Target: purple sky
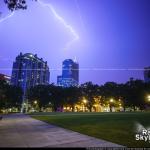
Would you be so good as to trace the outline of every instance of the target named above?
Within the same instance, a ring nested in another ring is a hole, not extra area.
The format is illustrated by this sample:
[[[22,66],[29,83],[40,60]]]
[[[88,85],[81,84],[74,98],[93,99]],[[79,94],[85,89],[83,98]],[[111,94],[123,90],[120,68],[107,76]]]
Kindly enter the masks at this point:
[[[83,83],[87,81],[91,81],[98,84],[103,84],[108,81],[114,81],[119,83],[126,82],[131,77],[143,79],[143,70],[116,70],[119,69],[142,69],[147,66],[150,66],[150,0],[44,0],[40,0],[43,2],[50,3],[59,17],[62,17],[65,22],[71,27],[79,37],[69,48],[64,50],[67,43],[75,38],[70,29],[66,28],[62,21],[58,20],[50,8],[41,5],[37,2],[28,1],[28,9],[24,10],[16,11],[14,15],[8,19],[0,23],[0,72],[10,75],[13,61],[17,55],[21,52],[25,53],[29,52],[37,55],[47,61],[51,70],[50,82],[56,82],[57,76],[61,74],[61,70],[56,70],[62,68],[62,61],[67,58],[73,59],[76,57],[80,67],[80,83]],[[3,12],[1,18],[7,16],[9,12],[3,2],[4,1],[0,1],[0,11]],[[105,69],[105,70],[94,70],[94,68]],[[114,70],[106,70],[107,69],[116,69]]]

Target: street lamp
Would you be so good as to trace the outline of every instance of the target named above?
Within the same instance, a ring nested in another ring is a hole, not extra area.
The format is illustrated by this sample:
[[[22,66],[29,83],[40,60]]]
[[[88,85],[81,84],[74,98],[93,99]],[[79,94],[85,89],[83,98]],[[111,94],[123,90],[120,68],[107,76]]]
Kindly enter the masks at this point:
[[[86,104],[87,102],[86,98],[85,100],[84,98],[83,103]]]
[[[34,104],[37,104],[37,101],[34,101]]]
[[[147,98],[148,102],[150,102],[150,95],[148,95]]]
[[[112,111],[112,103],[115,101],[112,99],[110,99],[110,106],[109,104],[110,108],[111,113]]]
[[[87,100],[85,99],[83,99],[84,107],[84,112],[86,108],[85,106],[87,102]]]
[[[111,104],[113,102],[115,101],[112,99],[110,99]]]
[[[33,107],[34,111],[37,111],[38,106],[37,103],[38,103],[36,99],[33,103]]]

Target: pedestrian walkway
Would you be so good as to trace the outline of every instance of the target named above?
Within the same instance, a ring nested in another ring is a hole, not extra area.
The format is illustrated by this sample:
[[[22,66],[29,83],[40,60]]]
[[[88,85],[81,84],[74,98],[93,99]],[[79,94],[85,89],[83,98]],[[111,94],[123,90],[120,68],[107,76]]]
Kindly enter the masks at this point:
[[[4,116],[2,120],[0,120],[0,147],[123,147],[120,145],[116,144],[102,140],[88,136],[75,132],[65,129],[52,125],[46,123],[32,118],[30,116],[21,114],[10,114],[12,115],[8,115]]]

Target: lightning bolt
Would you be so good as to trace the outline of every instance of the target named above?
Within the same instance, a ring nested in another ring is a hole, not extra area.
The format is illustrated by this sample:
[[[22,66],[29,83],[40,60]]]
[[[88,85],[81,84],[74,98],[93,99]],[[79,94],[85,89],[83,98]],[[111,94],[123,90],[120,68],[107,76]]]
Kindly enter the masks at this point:
[[[68,31],[73,35],[73,39],[71,41],[67,42],[67,43],[64,48],[64,50],[66,50],[70,48],[73,43],[79,39],[79,36],[73,28],[73,27],[66,22],[56,11],[50,3],[45,3],[40,0],[38,0],[38,2],[41,6],[46,7],[48,7],[50,12],[52,12],[56,19],[61,22]],[[1,19],[0,18],[0,23],[12,17],[15,13],[16,12],[12,12],[12,13]]]
[[[38,0],[38,2],[41,6],[46,7],[48,7],[50,12],[52,12],[56,19],[61,22],[68,31],[73,35],[73,39],[67,43],[65,47],[64,46],[64,50],[65,50],[69,49],[72,44],[79,39],[79,37],[77,33],[75,31],[72,26],[67,23],[56,11],[50,3],[45,3],[40,0]]]
[[[0,23],[3,22],[8,19],[12,17],[15,13],[13,11],[12,13],[1,19],[0,18]]]

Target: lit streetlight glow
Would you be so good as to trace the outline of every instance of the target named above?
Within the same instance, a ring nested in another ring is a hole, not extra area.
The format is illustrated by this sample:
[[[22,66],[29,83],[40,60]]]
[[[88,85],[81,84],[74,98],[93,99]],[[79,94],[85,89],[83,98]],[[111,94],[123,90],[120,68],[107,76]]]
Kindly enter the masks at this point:
[[[84,98],[83,103],[85,103],[86,105],[87,101],[86,98],[85,100]]]
[[[110,102],[114,102],[114,100],[112,99],[110,99]]]
[[[150,103],[150,95],[148,95],[147,98]]]
[[[37,101],[34,101],[34,104],[37,104]]]

